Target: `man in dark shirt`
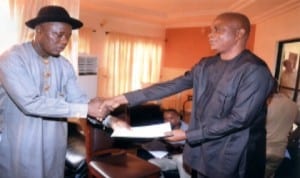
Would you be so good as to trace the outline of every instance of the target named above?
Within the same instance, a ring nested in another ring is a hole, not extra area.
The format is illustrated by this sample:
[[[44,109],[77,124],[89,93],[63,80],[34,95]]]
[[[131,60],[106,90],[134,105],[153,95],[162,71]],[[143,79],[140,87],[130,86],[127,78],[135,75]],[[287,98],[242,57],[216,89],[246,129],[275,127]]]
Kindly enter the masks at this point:
[[[243,14],[231,12],[219,14],[212,24],[209,36],[210,47],[218,53],[214,56],[208,57],[202,59],[185,74],[172,80],[160,83],[141,90],[130,92],[105,100],[101,106],[100,109],[104,116],[109,112],[121,104],[128,104],[132,106],[151,100],[159,99],[192,88],[193,90],[193,100],[191,120],[187,131],[177,130],[172,130],[172,136],[165,139],[172,141],[186,139],[183,157],[184,162],[194,170],[194,176],[201,178],[263,178],[265,167],[265,156],[266,132],[265,128],[266,114],[267,109],[266,100],[270,93],[274,82],[272,75],[264,61],[246,49],[246,45],[250,30],[250,23],[248,18]]]

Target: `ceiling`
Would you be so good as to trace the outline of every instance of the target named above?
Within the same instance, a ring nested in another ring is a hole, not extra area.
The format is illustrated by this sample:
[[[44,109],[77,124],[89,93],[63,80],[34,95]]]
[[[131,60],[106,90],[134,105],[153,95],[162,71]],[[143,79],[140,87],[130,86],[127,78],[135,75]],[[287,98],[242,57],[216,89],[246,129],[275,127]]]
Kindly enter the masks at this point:
[[[177,27],[198,26],[208,26],[217,14],[227,11],[239,11],[249,16],[252,23],[258,23],[264,21],[264,20],[291,10],[300,6],[300,0],[81,0],[80,5],[80,18],[85,24],[85,26],[96,27],[104,23],[107,23],[111,20],[116,19],[124,21],[129,21],[137,23],[141,23],[155,25],[167,28]]]

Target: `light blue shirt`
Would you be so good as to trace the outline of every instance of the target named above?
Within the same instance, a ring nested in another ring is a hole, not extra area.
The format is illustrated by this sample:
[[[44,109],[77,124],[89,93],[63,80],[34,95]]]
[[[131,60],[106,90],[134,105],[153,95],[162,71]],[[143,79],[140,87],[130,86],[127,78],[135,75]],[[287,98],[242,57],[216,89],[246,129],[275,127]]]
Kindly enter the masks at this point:
[[[63,177],[64,166],[67,138],[67,121],[62,118],[75,117],[87,117],[88,98],[86,94],[82,91],[77,83],[77,77],[70,63],[63,57],[50,57],[46,59],[41,58],[34,50],[31,43],[29,42],[14,47],[0,56],[0,127],[2,134],[0,144],[0,177],[11,178],[21,177],[44,178]]]

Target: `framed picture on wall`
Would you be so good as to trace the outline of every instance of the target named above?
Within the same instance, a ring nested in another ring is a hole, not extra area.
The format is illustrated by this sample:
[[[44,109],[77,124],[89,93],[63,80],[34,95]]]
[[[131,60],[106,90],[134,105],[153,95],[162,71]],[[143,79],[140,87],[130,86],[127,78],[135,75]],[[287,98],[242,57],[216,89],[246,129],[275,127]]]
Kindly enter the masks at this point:
[[[279,90],[283,93],[284,93],[289,97],[300,105],[300,86],[299,82],[300,76],[300,58],[299,60],[300,52],[300,38],[296,39],[280,41],[278,45],[278,50],[276,67],[275,76],[279,83]]]

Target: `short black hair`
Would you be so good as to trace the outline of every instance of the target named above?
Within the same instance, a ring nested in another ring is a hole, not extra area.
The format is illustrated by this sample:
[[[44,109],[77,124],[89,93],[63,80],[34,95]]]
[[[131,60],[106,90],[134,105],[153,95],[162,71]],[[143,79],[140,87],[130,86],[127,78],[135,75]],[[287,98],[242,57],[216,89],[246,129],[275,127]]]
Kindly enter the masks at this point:
[[[249,18],[244,14],[236,12],[224,12],[217,16],[217,18],[233,19],[234,20],[238,22],[245,31],[247,35],[250,33],[251,24]]]
[[[172,108],[167,108],[169,109],[163,109],[163,113],[168,112],[172,112],[176,114],[178,117],[179,115],[180,120],[182,120],[182,116],[177,110]]]

